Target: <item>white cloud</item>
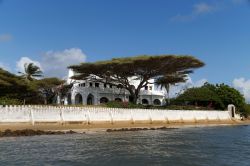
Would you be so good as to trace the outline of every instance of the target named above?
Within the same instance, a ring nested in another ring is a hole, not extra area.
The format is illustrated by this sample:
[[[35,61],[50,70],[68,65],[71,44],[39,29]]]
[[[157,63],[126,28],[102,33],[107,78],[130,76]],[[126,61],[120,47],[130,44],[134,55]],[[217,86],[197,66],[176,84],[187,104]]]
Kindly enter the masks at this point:
[[[247,101],[250,102],[250,80],[248,80],[244,78],[237,78],[233,80],[233,87],[239,90],[244,96]]]
[[[206,4],[208,3],[198,3],[200,4],[195,4],[194,7],[193,13],[200,14],[204,14],[214,12],[216,10],[217,6]]]
[[[81,49],[77,48],[72,48],[70,49],[66,49],[62,51],[49,51],[42,55],[42,58],[41,62],[43,69],[44,67],[44,72],[46,76],[50,76],[65,77],[68,73],[68,71],[67,67],[74,64],[78,64],[86,61],[86,56],[82,51]]]
[[[40,67],[41,70],[43,70],[42,66],[41,66],[40,62],[29,59],[31,58],[25,57],[21,57],[21,58],[16,64],[16,68],[17,72],[24,72],[24,67],[25,63],[32,63],[37,66]]]
[[[27,63],[33,63],[39,67],[40,67],[43,72],[44,72],[44,76],[51,77],[57,77],[64,78],[68,75],[68,71],[67,67],[71,65],[78,64],[86,61],[86,56],[82,51],[81,49],[77,48],[72,48],[70,49],[66,49],[62,51],[49,51],[43,54],[42,54],[40,62],[32,60],[31,59],[27,57],[23,57],[18,61],[16,65],[17,71],[19,71],[23,72],[24,70],[24,64]]]
[[[12,39],[12,35],[8,34],[0,34],[0,42],[5,42],[13,40]]]
[[[191,13],[187,14],[179,14],[171,18],[171,21],[176,21],[185,22],[193,20],[202,15],[203,15],[207,14],[212,13],[218,10],[219,8],[217,4],[210,4],[203,2],[202,3],[198,3],[193,5],[193,9]]]

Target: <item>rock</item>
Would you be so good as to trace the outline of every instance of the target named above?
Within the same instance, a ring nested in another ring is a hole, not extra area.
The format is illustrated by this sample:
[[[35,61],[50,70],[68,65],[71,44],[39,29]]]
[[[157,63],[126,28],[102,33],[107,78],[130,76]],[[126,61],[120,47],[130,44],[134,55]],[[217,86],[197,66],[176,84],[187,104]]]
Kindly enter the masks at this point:
[[[77,133],[71,130],[67,132],[57,131],[50,131],[34,130],[28,129],[12,131],[8,129],[4,131],[2,131],[4,132],[0,131],[0,137],[10,137],[27,136],[44,135],[56,135],[69,134],[73,134]]]
[[[110,129],[107,129],[106,132],[112,132],[114,130]]]
[[[64,134],[75,134],[76,132],[72,130],[68,131]]]

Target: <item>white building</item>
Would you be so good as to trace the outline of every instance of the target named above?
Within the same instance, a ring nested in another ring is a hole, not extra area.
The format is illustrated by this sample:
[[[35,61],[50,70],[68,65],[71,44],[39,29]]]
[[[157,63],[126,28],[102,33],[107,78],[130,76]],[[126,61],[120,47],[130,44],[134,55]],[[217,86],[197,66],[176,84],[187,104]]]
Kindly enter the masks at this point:
[[[130,101],[130,95],[128,91],[123,88],[122,88],[108,84],[101,83],[95,82],[90,82],[86,80],[74,80],[70,79],[74,74],[72,70],[70,70],[69,73],[67,82],[68,84],[73,83],[73,86],[65,99],[63,99],[63,103],[66,105],[72,104],[95,105],[96,105],[110,101],[121,101],[126,102]],[[141,104],[148,105],[161,105],[165,103],[164,96],[164,91],[157,90],[154,85],[155,84],[149,84],[149,85],[140,91],[139,98],[137,102]],[[132,84],[136,87],[137,87],[139,83],[138,81],[131,78],[131,84]],[[154,81],[155,80],[150,80],[149,82],[153,83]]]

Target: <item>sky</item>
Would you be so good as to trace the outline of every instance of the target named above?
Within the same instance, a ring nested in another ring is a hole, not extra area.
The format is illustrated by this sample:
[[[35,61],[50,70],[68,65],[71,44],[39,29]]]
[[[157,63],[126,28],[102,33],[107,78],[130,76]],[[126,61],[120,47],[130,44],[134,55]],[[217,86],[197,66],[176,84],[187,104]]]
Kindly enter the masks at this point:
[[[32,62],[39,66],[44,72],[45,76],[56,76],[62,78],[67,75],[67,66],[84,62],[91,62],[110,59],[116,57],[121,57],[141,55],[157,55],[164,54],[191,55],[205,62],[206,66],[197,70],[190,77],[188,82],[190,86],[199,86],[207,81],[211,83],[226,83],[240,90],[250,102],[250,2],[246,0],[125,0],[0,0],[0,67],[15,73],[23,70],[24,63]]]

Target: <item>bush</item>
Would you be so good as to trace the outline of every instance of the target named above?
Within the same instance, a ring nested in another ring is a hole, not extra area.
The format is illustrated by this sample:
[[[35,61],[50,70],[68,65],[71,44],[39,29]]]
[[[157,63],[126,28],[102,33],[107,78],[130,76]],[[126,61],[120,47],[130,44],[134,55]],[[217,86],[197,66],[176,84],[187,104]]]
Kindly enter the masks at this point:
[[[128,102],[111,101],[105,104],[108,108],[144,108],[146,107],[140,104],[135,104]]]
[[[0,105],[20,105],[23,103],[21,101],[17,99],[13,99],[5,97],[1,97],[0,100]]]
[[[250,115],[250,104],[245,104],[244,106],[239,109],[237,109],[237,113],[238,112],[244,116],[247,117]]]
[[[200,106],[186,105],[171,105],[167,106],[163,106],[162,108],[164,109],[173,110],[212,110],[212,108],[204,107]]]
[[[183,105],[192,105],[206,107],[212,107],[218,109],[224,109],[225,107],[224,103],[222,101],[217,94],[213,91],[206,87],[201,87],[197,88],[192,88],[188,89],[182,94],[178,96],[175,100],[176,101],[171,101],[174,103],[172,104]]]

